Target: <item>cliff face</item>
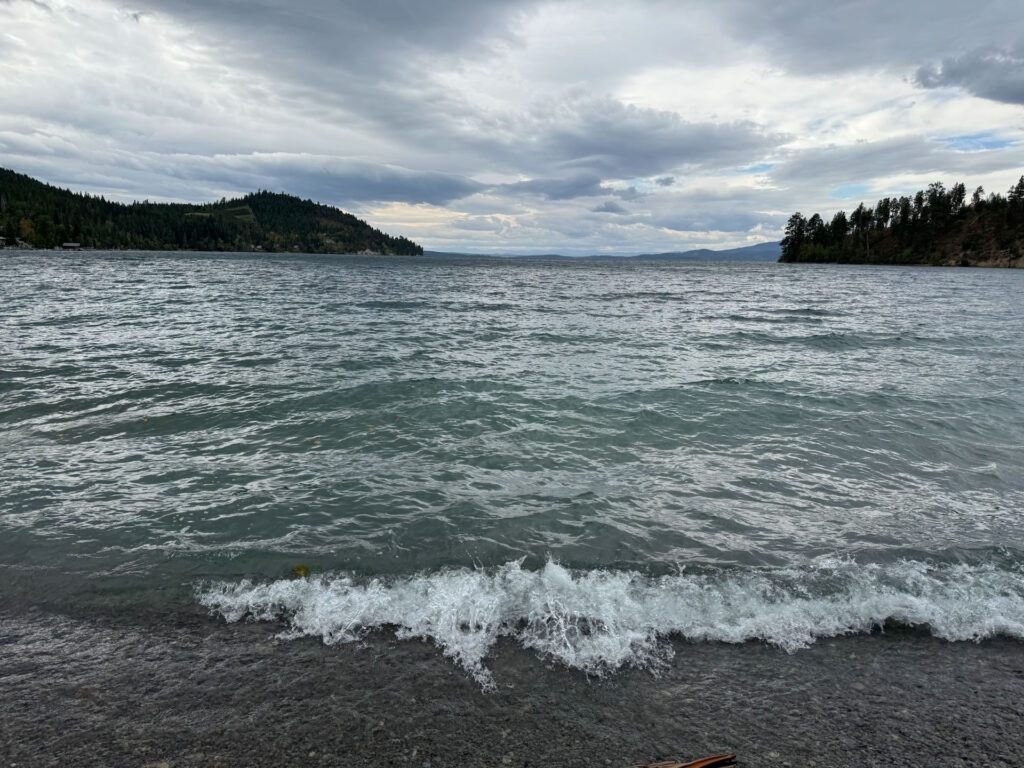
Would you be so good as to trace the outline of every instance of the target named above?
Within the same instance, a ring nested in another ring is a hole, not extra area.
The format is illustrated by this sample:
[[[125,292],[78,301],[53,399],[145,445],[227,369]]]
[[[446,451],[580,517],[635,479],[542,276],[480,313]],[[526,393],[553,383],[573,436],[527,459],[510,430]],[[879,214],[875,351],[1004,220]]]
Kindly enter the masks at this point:
[[[223,251],[296,251],[318,253],[352,253],[368,251],[372,253],[422,255],[422,247],[405,238],[388,235],[340,209],[291,196],[262,191],[237,199],[197,205],[141,202],[123,204],[50,186],[22,174],[0,168],[0,235],[8,243],[25,242],[34,247],[51,248],[70,241],[91,248],[167,250],[185,249]]]
[[[971,215],[961,221],[954,222],[949,230],[934,240],[934,256],[939,264],[957,266],[1004,267],[1024,268],[1024,210],[1015,212],[1010,210],[983,210],[971,211]]]
[[[996,194],[985,198],[980,187],[968,203],[963,185],[959,184],[948,190],[939,182],[911,198],[883,198],[873,209],[861,205],[848,217],[840,211],[829,224],[816,214],[807,220],[799,212],[790,218],[782,244],[783,254],[779,261],[910,265],[1001,267],[1024,268],[1024,179],[1024,175],[1006,199]]]

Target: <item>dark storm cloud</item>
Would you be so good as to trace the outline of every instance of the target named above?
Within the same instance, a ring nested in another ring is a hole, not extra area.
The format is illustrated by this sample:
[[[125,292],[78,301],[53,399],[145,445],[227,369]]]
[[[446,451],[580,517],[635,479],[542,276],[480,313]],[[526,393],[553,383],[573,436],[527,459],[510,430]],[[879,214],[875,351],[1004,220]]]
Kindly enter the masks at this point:
[[[995,51],[989,50],[977,50],[960,56],[944,58],[940,64],[920,67],[916,75],[916,82],[924,88],[957,87],[980,97],[1013,104],[1024,104],[1024,46],[1019,46],[1014,50]]]

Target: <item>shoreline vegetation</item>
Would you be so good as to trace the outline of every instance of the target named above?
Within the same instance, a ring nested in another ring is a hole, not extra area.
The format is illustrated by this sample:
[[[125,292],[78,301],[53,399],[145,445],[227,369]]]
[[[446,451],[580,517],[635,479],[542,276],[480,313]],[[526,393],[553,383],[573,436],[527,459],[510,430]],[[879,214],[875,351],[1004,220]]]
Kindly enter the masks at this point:
[[[987,196],[980,185],[968,200],[964,183],[957,183],[949,190],[939,181],[912,196],[882,198],[873,208],[861,204],[849,215],[840,210],[829,223],[816,213],[808,219],[797,211],[787,221],[780,262],[993,267],[1024,268],[1024,178],[1024,174],[1005,197],[994,193]]]
[[[260,191],[240,198],[203,204],[153,203],[147,201],[125,204],[48,185],[26,175],[0,168],[0,247],[62,248],[260,252],[346,253],[423,255],[423,247],[404,237],[394,237],[337,208],[285,194]]]

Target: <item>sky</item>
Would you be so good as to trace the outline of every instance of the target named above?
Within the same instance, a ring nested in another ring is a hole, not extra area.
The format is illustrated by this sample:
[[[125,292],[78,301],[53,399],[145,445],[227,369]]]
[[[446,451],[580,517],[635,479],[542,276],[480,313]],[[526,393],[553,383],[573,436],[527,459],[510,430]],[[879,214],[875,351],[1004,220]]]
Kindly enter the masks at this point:
[[[943,181],[1004,193],[1024,172],[1024,21],[1019,0],[865,0],[818,3],[807,0],[615,0],[380,0],[348,2],[326,0],[0,0],[0,165],[60,186],[122,200],[205,202],[267,188],[342,207],[390,233],[404,235],[433,250],[485,253],[635,253],[736,247],[780,239],[786,219],[796,210],[827,215]]]

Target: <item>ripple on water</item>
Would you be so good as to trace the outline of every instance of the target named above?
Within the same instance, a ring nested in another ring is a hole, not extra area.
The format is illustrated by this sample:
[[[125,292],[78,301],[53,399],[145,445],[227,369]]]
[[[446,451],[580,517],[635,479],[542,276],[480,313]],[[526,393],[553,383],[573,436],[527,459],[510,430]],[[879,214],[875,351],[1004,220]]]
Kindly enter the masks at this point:
[[[371,259],[356,257],[264,257],[95,253],[77,260],[37,253],[6,255],[0,264],[5,299],[0,317],[0,424],[5,457],[0,485],[0,564],[54,564],[87,575],[128,571],[171,584],[185,572],[274,578],[296,558],[314,559],[324,568],[395,574],[553,557],[582,568],[653,569],[687,563],[736,567],[802,567],[815,558],[836,554],[866,560],[985,550],[1024,538],[1018,511],[1024,501],[1024,344],[1020,332],[1021,275],[995,271],[805,268],[760,264]]]

